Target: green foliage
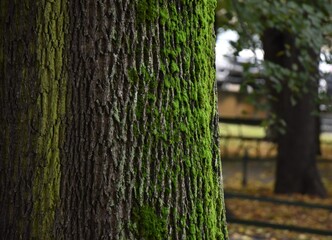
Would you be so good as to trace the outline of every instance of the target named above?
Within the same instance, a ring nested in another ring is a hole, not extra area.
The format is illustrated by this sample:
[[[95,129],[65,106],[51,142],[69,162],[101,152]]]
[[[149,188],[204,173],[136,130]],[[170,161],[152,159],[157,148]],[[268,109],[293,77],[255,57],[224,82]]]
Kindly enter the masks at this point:
[[[330,61],[330,55],[331,48],[330,44],[332,33],[331,15],[332,9],[331,0],[321,0],[317,1],[301,0],[268,0],[264,1],[258,0],[230,0],[228,1],[219,1],[217,10],[218,24],[225,29],[229,29],[237,31],[240,37],[238,42],[233,44],[235,50],[235,55],[245,48],[253,49],[262,48],[262,43],[257,41],[257,37],[262,37],[267,30],[272,29],[292,36],[293,40],[280,39],[286,43],[282,50],[278,53],[278,57],[283,57],[288,60],[282,65],[265,60],[263,64],[264,66],[264,76],[270,86],[275,92],[280,93],[284,88],[288,88],[291,92],[291,104],[295,106],[300,98],[306,93],[317,90],[313,87],[319,78],[317,69],[319,52],[323,49],[326,54],[325,60]],[[259,93],[268,94],[269,99],[273,101],[276,100],[266,85],[262,85]],[[250,83],[255,76],[245,73],[246,80],[244,84]]]
[[[320,50],[322,46],[328,45],[329,38],[332,34],[332,26],[330,22],[332,7],[330,0],[324,0],[312,2],[308,1],[292,0],[294,1],[278,0],[269,1],[251,0],[244,1],[240,0],[231,0],[232,4],[219,4],[219,9],[217,9],[217,15],[219,18],[219,23],[223,28],[235,30],[239,33],[240,37],[239,43],[235,46],[238,50],[249,47],[252,48],[257,48],[257,42],[254,41],[253,36],[262,36],[265,30],[273,28],[282,32],[286,32],[291,34],[296,37],[295,45],[300,51],[298,57],[299,62],[303,65],[304,69],[308,69],[307,75],[308,79],[314,63],[308,49]],[[284,51],[279,54],[289,56],[292,54],[290,47],[286,45]]]

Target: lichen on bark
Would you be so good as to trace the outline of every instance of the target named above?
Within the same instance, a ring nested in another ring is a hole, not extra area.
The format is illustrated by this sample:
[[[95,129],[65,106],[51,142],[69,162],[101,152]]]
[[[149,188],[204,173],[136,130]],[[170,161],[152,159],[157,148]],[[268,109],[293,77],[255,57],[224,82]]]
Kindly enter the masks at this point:
[[[0,138],[0,148],[1,160],[0,164],[1,176],[1,207],[1,214],[5,220],[0,222],[1,236],[6,239],[53,239],[54,216],[59,200],[60,165],[59,160],[61,137],[60,123],[64,115],[64,105],[66,94],[65,88],[64,51],[65,18],[66,14],[65,1],[60,0],[52,2],[40,1],[16,1],[1,1],[0,20],[1,43],[0,58],[1,69],[0,84],[2,93],[0,97],[1,115],[1,127],[3,134]]]
[[[67,77],[65,61],[65,41],[66,27],[68,19],[65,0],[53,1],[55,2],[41,1],[38,2],[37,19],[36,27],[37,31],[37,44],[36,48],[37,56],[36,66],[40,83],[40,93],[36,103],[36,107],[41,116],[38,125],[39,134],[36,143],[36,161],[39,162],[34,171],[33,190],[33,204],[34,204],[32,216],[32,236],[41,239],[51,239],[53,235],[54,219],[56,210],[60,201],[60,150],[63,137],[64,125],[60,126],[61,122],[64,118],[65,114]]]

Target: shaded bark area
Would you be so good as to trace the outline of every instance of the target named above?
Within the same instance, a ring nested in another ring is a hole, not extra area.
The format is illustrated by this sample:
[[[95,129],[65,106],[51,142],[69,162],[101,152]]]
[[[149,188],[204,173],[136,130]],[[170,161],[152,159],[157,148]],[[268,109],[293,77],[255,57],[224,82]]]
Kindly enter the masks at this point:
[[[0,92],[0,126],[1,130],[0,141],[0,212],[1,216],[0,227],[0,236],[4,239],[50,239],[53,234],[53,225],[55,208],[59,200],[59,145],[61,134],[59,127],[64,111],[63,107],[65,92],[64,86],[65,76],[63,69],[64,55],[64,1],[51,2],[33,1],[1,1],[0,11]]]
[[[29,51],[30,45],[35,46],[37,39],[36,34],[33,34],[33,29],[36,24],[33,16],[36,15],[36,8],[30,7],[32,15],[27,14],[27,10],[23,4],[6,1],[1,1],[1,25],[0,29],[1,33],[0,80],[1,91],[0,98],[0,116],[1,120],[0,153],[1,157],[0,164],[0,212],[1,216],[0,225],[0,235],[5,239],[19,239],[21,235],[30,237],[30,233],[31,223],[29,218],[32,214],[32,185],[33,173],[35,165],[34,158],[34,153],[29,146],[35,141],[36,136],[32,127],[29,122],[27,114],[29,107],[37,98],[37,86],[28,79],[37,78],[37,71],[25,71],[36,64],[36,55]],[[19,8],[14,12],[14,7]],[[29,21],[30,26],[26,25]]]
[[[215,5],[213,1],[104,1],[71,1],[69,8],[70,23],[69,68],[66,137],[61,156],[61,205],[57,215],[56,233],[62,239],[185,239],[189,238],[204,239],[225,239],[226,234],[221,175],[221,167],[217,137],[216,100],[214,90],[214,60],[213,13]]]
[[[282,79],[283,89],[279,92],[275,90],[269,82],[271,94],[276,99],[272,103],[272,107],[278,116],[286,122],[286,133],[277,135],[278,150],[275,193],[299,193],[304,194],[317,195],[322,197],[326,196],[326,192],[322,183],[316,164],[316,154],[318,149],[317,138],[317,118],[312,113],[317,109],[314,100],[317,94],[317,84],[313,81],[307,81],[304,83],[309,91],[301,95],[297,100],[297,104],[293,105],[291,99],[294,96],[290,89],[286,79]],[[299,67],[299,73],[304,70],[297,59],[300,50],[295,45],[295,37],[288,33],[281,32],[276,29],[269,29],[265,31],[263,38],[263,44],[265,55],[265,60],[270,61],[286,68],[291,69],[292,65],[296,63]],[[288,58],[285,54],[285,45],[289,46],[291,54]],[[318,55],[312,52],[313,62],[313,68],[315,68],[316,56]],[[317,70],[313,70],[312,74],[315,74]],[[305,81],[303,78],[296,81]]]

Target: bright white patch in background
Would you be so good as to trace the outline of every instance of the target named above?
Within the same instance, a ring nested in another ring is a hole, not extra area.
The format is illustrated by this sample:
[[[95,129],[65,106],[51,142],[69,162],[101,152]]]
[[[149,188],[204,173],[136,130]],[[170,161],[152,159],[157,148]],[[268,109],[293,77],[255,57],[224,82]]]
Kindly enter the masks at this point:
[[[325,62],[327,61],[327,60],[324,54],[323,53],[320,55],[321,61],[319,65],[319,69],[323,72],[325,73],[332,72],[332,65]]]
[[[258,60],[263,60],[264,57],[264,53],[262,49],[255,49],[255,51],[253,51],[249,49],[245,49],[240,52],[239,51],[239,55],[241,58],[248,59],[252,59],[256,58]]]
[[[238,33],[236,31],[228,30],[226,31],[224,31],[217,34],[216,48],[216,52],[220,53],[221,55],[226,54],[230,54],[234,52],[234,48],[232,47],[230,43],[231,41],[235,42],[238,41],[239,37]]]
[[[239,37],[238,33],[236,31],[230,30],[225,30],[227,31],[222,31],[217,34],[216,47],[215,49],[216,53],[216,67],[217,69],[224,66],[227,61],[224,56],[227,55],[232,55],[235,51],[235,50],[230,43],[230,42],[234,42],[238,41]],[[255,58],[260,61],[264,59],[264,51],[261,49],[257,48],[254,53],[251,49],[244,49],[238,53],[241,60],[245,62],[245,61],[249,62],[254,60]],[[332,72],[332,65],[325,62],[325,57],[321,56],[322,60],[319,65],[319,68],[323,73]]]
[[[320,70],[325,73],[330,72],[332,72],[332,65],[330,64],[325,63],[327,62],[320,62],[319,67]]]
[[[235,50],[233,46],[232,47],[231,42],[237,42],[239,38],[239,36],[237,32],[232,30],[225,30],[227,31],[222,31],[217,34],[216,47],[215,49],[216,53],[216,65],[217,69],[224,66],[226,61],[225,56],[231,56],[234,54]],[[254,51],[250,49],[243,49],[243,50],[239,52],[239,58],[244,62],[252,62],[256,59],[259,60],[263,60],[264,56],[264,53],[262,49],[255,49],[255,51]]]
[[[218,68],[222,66],[223,66],[225,60],[224,57],[226,55],[231,55],[233,54],[235,50],[230,43],[232,41],[237,41],[239,38],[239,36],[237,32],[236,31],[228,30],[217,34],[216,47],[215,49],[216,53],[216,67]]]

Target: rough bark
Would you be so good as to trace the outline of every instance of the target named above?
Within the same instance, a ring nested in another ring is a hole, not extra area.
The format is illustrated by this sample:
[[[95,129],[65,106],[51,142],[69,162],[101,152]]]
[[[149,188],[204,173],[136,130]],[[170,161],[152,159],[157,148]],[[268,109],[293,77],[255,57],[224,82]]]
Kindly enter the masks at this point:
[[[1,92],[0,99],[1,123],[0,152],[1,156],[0,167],[0,212],[1,216],[0,235],[3,239],[48,239],[51,235],[54,217],[54,209],[59,199],[59,181],[60,167],[59,163],[60,123],[64,113],[64,88],[65,74],[63,70],[64,27],[64,9],[63,0],[52,3],[39,1],[37,6],[36,1],[1,1],[1,25],[0,84]]]
[[[1,157],[0,210],[3,217],[0,223],[0,234],[9,239],[227,239],[223,199],[222,184],[217,132],[216,101],[214,89],[214,72],[213,1],[136,1],[132,0],[110,1],[58,1],[50,2],[26,0],[22,1],[1,1],[1,32],[5,37],[1,38],[0,73],[1,127],[5,133],[0,137]]]
[[[278,149],[275,193],[299,193],[304,194],[317,195],[322,197],[326,196],[326,192],[322,183],[316,164],[316,155],[318,147],[317,142],[317,118],[312,114],[316,109],[315,100],[317,88],[316,82],[307,81],[306,85],[310,92],[302,94],[295,105],[291,102],[292,93],[287,84],[287,79],[282,80],[283,89],[279,92],[270,87],[271,95],[277,100],[272,102],[272,106],[278,117],[284,120],[286,124],[286,134],[278,134],[277,139]],[[300,66],[298,71],[301,71],[301,65],[298,60],[299,52],[294,43],[295,38],[291,34],[274,29],[269,29],[264,33],[263,41],[265,56],[265,60],[270,61],[286,68],[290,69],[294,63]],[[285,43],[291,48],[291,56],[288,57],[279,53],[285,52]],[[316,62],[313,56],[313,64]],[[302,78],[297,81],[304,81]]]

